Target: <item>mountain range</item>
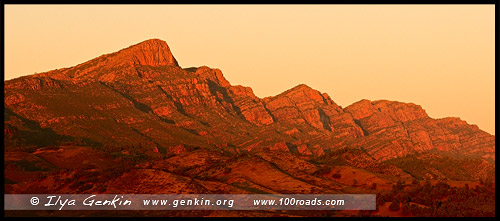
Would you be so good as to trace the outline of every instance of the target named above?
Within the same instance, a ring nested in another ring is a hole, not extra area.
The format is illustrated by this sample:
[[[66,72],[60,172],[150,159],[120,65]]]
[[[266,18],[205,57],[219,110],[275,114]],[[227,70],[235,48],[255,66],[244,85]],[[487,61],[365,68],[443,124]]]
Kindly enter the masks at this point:
[[[328,95],[303,84],[298,85],[275,96],[260,98],[255,95],[250,87],[230,84],[224,77],[221,70],[205,66],[181,68],[164,40],[151,39],[113,53],[103,55],[78,65],[4,81],[4,130],[6,191],[14,193],[44,192],[143,193],[355,193],[371,191],[373,182],[378,184],[377,191],[388,190],[398,181],[448,180],[475,183],[494,179],[495,161],[495,137],[456,117],[432,119],[420,105],[386,100],[362,100],[342,108]],[[87,174],[72,181],[56,182],[72,178],[79,173]],[[340,179],[332,178],[333,174],[339,174]],[[86,182],[92,177],[97,180]]]

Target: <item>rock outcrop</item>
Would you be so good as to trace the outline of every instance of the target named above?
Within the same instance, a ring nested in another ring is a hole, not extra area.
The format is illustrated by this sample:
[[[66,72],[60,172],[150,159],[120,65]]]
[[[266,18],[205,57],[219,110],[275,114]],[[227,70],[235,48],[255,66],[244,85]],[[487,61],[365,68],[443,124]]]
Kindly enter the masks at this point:
[[[371,102],[367,100],[363,100],[346,107],[344,110],[352,115],[357,124],[361,127],[365,134],[363,138],[354,145],[366,149],[375,159],[384,160],[400,157],[411,154],[435,149],[442,151],[450,151],[457,154],[476,155],[482,156],[486,158],[490,158],[494,152],[494,136],[489,135],[475,126],[471,125],[457,118],[431,119],[420,106],[414,104],[388,101],[384,100]]]
[[[343,111],[326,95],[324,95],[317,91],[303,84],[301,84],[277,96],[264,99],[265,106],[271,113],[278,122],[284,122],[294,124],[308,124],[316,128],[331,131],[333,130],[330,120],[330,116],[339,114]]]

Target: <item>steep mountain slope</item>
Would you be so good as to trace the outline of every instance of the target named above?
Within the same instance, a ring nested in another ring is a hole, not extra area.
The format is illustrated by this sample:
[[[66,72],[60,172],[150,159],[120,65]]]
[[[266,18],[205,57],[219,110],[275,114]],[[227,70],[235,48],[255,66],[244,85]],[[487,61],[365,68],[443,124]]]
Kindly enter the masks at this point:
[[[374,101],[362,100],[342,109],[327,95],[302,84],[273,97],[258,98],[249,87],[231,85],[224,77],[221,71],[204,66],[181,69],[165,41],[151,39],[111,54],[107,54],[75,66],[5,81],[4,119],[4,137],[5,151],[15,153],[22,152],[34,162],[45,160],[55,165],[49,170],[68,169],[55,158],[47,148],[58,148],[62,151],[77,151],[71,147],[78,146],[102,152],[105,156],[88,154],[97,159],[112,159],[118,162],[131,162],[133,169],[107,178],[125,183],[110,186],[111,190],[143,191],[125,185],[127,180],[142,176],[183,183],[185,192],[207,191],[216,192],[283,192],[306,193],[360,191],[352,186],[352,180],[338,182],[330,177],[335,169],[346,177],[346,171],[358,172],[357,180],[362,180],[359,174],[364,174],[389,186],[398,179],[450,179],[476,181],[483,179],[494,179],[495,137],[457,118],[431,119],[419,105],[385,100]],[[13,190],[22,192],[30,189],[21,177],[12,176]],[[450,168],[436,161],[452,162],[455,169],[465,173],[453,173]],[[10,167],[14,170],[23,170],[16,158]],[[69,191],[68,187],[63,185],[48,190]],[[45,174],[49,172],[39,169],[30,172]],[[472,164],[481,167],[481,171],[474,171]],[[279,178],[279,188],[272,185]],[[88,186],[87,191],[99,191]],[[85,158],[85,151],[80,151],[81,157]],[[159,186],[164,181],[153,181]],[[164,171],[156,175],[154,170]]]

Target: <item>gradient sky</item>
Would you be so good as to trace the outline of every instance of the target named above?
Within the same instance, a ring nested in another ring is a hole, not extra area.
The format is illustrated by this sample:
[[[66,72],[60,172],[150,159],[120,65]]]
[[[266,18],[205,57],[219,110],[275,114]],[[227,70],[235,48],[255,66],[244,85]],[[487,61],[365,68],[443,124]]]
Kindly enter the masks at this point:
[[[494,79],[495,5],[140,5],[5,5],[5,80],[60,68],[73,66],[104,54],[113,52],[148,39],[157,38],[167,41],[174,55],[182,67],[188,67],[205,65],[221,69],[225,77],[234,85],[250,86],[259,97],[276,95],[301,83],[330,95],[335,102],[343,107],[362,99],[376,100],[385,99],[420,104],[432,118],[458,117],[490,133],[495,134]]]

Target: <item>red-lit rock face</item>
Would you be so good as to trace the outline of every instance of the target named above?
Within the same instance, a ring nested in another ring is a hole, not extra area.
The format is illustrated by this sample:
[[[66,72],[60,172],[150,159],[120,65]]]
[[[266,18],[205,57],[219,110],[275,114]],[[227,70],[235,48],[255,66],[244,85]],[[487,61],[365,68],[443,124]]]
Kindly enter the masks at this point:
[[[255,96],[250,87],[234,86],[227,81],[220,70],[205,67],[181,69],[165,41],[151,39],[110,54],[106,54],[76,66],[5,81],[5,99],[7,135],[16,136],[21,133],[11,131],[35,130],[40,132],[40,136],[50,140],[54,135],[80,138],[104,145],[147,144],[153,146],[152,150],[163,152],[172,147],[190,146],[208,148],[221,148],[231,152],[275,150],[310,156],[316,156],[344,147],[366,150],[369,155],[377,160],[387,160],[431,150],[445,151],[494,159],[494,137],[456,118],[431,119],[419,105],[386,100],[374,101],[362,100],[342,109],[328,95],[301,84],[278,95],[261,99]],[[173,153],[186,152],[185,148],[174,148]],[[20,139],[28,143],[34,141]]]
[[[457,152],[467,152],[471,154],[476,151],[486,158],[490,158],[491,154],[494,153],[494,136],[489,135],[475,126],[466,123],[456,118],[447,118],[435,120],[430,118],[419,105],[381,100],[371,102],[367,100],[362,100],[349,106],[344,109],[348,114],[349,112],[364,131],[366,136],[356,145],[363,146],[374,158],[385,160],[434,149]],[[469,152],[471,145],[474,146],[474,151]]]
[[[494,205],[494,188],[484,180],[495,181],[495,137],[458,118],[431,119],[419,105],[383,100],[376,101],[362,100],[341,109],[328,95],[301,84],[278,95],[261,99],[254,95],[250,87],[229,84],[220,70],[207,67],[180,68],[165,41],[152,39],[113,53],[104,55],[75,66],[5,81],[4,99],[5,193],[71,193],[204,194],[225,194],[286,193],[301,194],[392,193],[398,180],[406,181],[405,188],[416,191],[402,192],[395,196],[401,198],[410,197],[415,204],[435,193],[452,194],[441,203],[450,203],[452,197],[463,197],[463,189],[448,191],[420,191],[417,184],[408,185],[414,179],[436,181],[446,179],[451,183],[466,182],[481,187],[466,194],[475,197],[468,200],[475,206],[465,205],[459,200],[458,205],[450,208],[478,208],[471,216],[484,213],[494,214],[494,208],[475,204],[483,199],[485,205]],[[379,211],[373,215],[387,216],[382,212],[390,210],[378,204]],[[318,211],[302,215],[319,215]],[[288,214],[279,210],[279,216]]]
[[[139,65],[161,66],[170,65],[179,66],[176,60],[171,52],[169,47],[166,42],[158,39],[151,39],[130,47],[121,51],[122,56],[127,59],[132,59],[133,63]]]

